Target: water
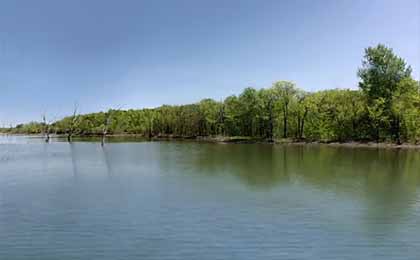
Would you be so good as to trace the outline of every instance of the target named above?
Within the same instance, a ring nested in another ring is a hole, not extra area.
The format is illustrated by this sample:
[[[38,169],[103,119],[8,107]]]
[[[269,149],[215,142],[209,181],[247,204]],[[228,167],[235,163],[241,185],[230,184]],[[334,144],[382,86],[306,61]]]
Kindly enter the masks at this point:
[[[72,144],[55,141],[47,145],[38,139],[15,137],[0,137],[0,259],[212,259],[420,259],[420,152],[413,150],[389,150],[338,148],[319,146],[288,146],[253,144],[212,144],[188,142],[149,142],[109,143],[103,148],[96,142],[76,142]]]

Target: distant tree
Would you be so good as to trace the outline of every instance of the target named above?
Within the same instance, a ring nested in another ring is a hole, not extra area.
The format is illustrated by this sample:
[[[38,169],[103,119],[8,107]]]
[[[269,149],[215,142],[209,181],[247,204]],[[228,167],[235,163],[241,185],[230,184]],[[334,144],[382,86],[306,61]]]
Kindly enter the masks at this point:
[[[384,98],[377,98],[372,101],[368,107],[368,112],[371,123],[373,127],[374,134],[374,138],[378,143],[380,140],[381,135],[380,134],[381,126],[386,124],[389,120],[386,112],[386,102]]]
[[[219,102],[218,104],[217,119],[217,123],[216,121],[217,127],[216,134],[219,135],[224,135],[226,134],[225,122],[226,117],[225,110],[225,105],[223,102]]]
[[[106,137],[109,131],[110,125],[111,127],[112,120],[116,117],[117,113],[121,108],[120,106],[118,109],[110,109],[105,113],[103,125],[102,130],[101,146],[104,146]]]
[[[408,126],[413,124],[420,128],[418,122],[420,119],[420,107],[419,90],[417,82],[410,78],[406,78],[398,83],[397,89],[392,97],[391,110],[395,121],[393,125],[394,127],[393,131],[395,134],[396,142],[401,145],[402,139],[402,134],[405,134],[404,139],[409,139],[408,136],[409,135],[407,127]],[[414,117],[412,115],[418,115]]]
[[[388,124],[374,126],[377,127],[388,127],[391,135],[395,139],[399,142],[400,134],[399,119],[397,115],[393,114],[392,106],[393,98],[396,93],[400,93],[399,87],[401,86],[400,82],[411,77],[411,67],[407,65],[403,59],[394,54],[392,49],[380,44],[375,47],[370,47],[366,49],[364,59],[362,62],[362,66],[357,73],[361,80],[359,86],[367,98],[368,104],[370,108],[370,113],[378,108],[378,103],[382,104],[380,106],[383,111],[381,113],[384,117],[382,121],[388,120]],[[372,119],[372,122],[377,122],[376,119]]]
[[[224,100],[224,112],[225,118],[224,122],[225,126],[225,131],[226,135],[231,136],[243,135],[242,134],[240,130],[240,104],[238,98],[233,95],[228,97]]]
[[[288,126],[289,110],[289,106],[291,102],[293,102],[296,97],[297,89],[295,84],[291,82],[287,81],[281,81],[274,83],[273,87],[276,94],[278,95],[282,114],[283,122],[283,138],[287,138],[288,134]]]
[[[46,142],[48,143],[50,140],[50,126],[51,122],[47,120],[45,112],[42,117],[43,121],[44,130],[43,130],[45,141]]]
[[[411,67],[406,65],[406,62],[401,58],[395,55],[392,49],[388,48],[381,44],[380,44],[375,47],[370,47],[366,49],[364,59],[362,62],[362,66],[357,73],[361,80],[359,86],[368,98],[369,102],[382,97],[389,106],[393,95],[398,89],[398,83],[404,79],[411,77]]]
[[[0,130],[7,133],[38,134],[43,133],[47,142],[50,132],[66,135],[70,143],[73,135],[102,135],[102,146],[106,136],[111,133],[132,134],[150,137],[158,136],[189,137],[220,135],[259,138],[274,141],[277,137],[324,141],[392,140],[398,143],[407,142],[416,143],[420,142],[420,83],[411,78],[411,68],[390,49],[382,45],[366,48],[362,66],[358,72],[360,81],[358,90],[340,89],[324,90],[308,93],[298,89],[294,83],[286,81],[275,82],[270,88],[261,89],[247,88],[238,95],[232,95],[219,102],[208,98],[192,104],[178,105],[165,105],[155,108],[120,110],[111,109],[107,112],[103,112],[80,115],[76,104],[72,115],[49,124],[44,114],[41,122],[31,122]]]
[[[70,144],[72,142],[72,138],[75,132],[77,127],[80,122],[80,116],[78,113],[78,105],[75,103],[73,111],[73,115],[69,118],[69,122],[67,132],[67,139]]]
[[[200,116],[199,123],[199,131],[201,135],[213,135],[217,133],[217,124],[220,111],[218,103],[212,99],[204,99],[199,102],[198,107]]]
[[[155,113],[153,109],[145,109],[144,112],[143,117],[144,115],[144,122],[145,130],[144,128],[145,134],[148,138],[152,138],[154,134],[154,127]]]
[[[258,111],[258,100],[257,91],[253,88],[249,87],[244,89],[244,91],[240,94],[238,99],[239,105],[239,114],[241,125],[241,135],[246,136],[254,136],[256,128],[256,119]]]
[[[296,96],[297,100],[295,112],[297,125],[296,128],[296,135],[295,135],[298,140],[303,139],[304,133],[305,121],[307,117],[310,107],[307,101],[307,96],[308,98],[309,93],[302,91],[298,91]]]
[[[266,130],[264,135],[269,141],[273,141],[274,134],[275,116],[275,106],[278,100],[278,96],[275,92],[273,88],[268,88],[270,89],[261,89],[259,93],[262,107],[262,112],[261,112],[263,120],[267,122],[267,124],[262,125],[265,126]]]
[[[112,117],[112,112],[113,112],[110,108],[105,114],[105,118],[102,130],[101,146],[104,146],[106,137],[108,133],[109,127],[111,123]]]

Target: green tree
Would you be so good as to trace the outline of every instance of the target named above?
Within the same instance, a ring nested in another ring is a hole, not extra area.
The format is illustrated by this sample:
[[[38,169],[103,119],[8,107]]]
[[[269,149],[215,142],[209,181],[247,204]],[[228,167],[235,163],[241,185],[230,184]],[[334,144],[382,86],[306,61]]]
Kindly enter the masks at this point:
[[[224,119],[225,125],[225,131],[226,135],[231,136],[236,136],[241,135],[239,123],[240,119],[240,106],[238,98],[233,95],[228,97],[224,100],[224,109],[225,121]]]
[[[406,65],[406,62],[401,58],[394,54],[392,49],[388,48],[381,44],[380,44],[375,47],[370,47],[366,49],[364,59],[362,62],[362,68],[359,69],[358,74],[361,80],[359,86],[368,98],[369,102],[379,98],[383,98],[386,104],[389,105],[393,95],[398,88],[398,83],[403,79],[411,77],[411,67]]]
[[[378,98],[373,100],[367,108],[369,117],[370,118],[374,133],[374,138],[378,143],[380,140],[381,135],[380,134],[381,126],[387,123],[388,121],[388,117],[386,111],[386,102],[384,98]]]
[[[399,145],[402,141],[402,134],[405,140],[409,139],[410,132],[414,130],[413,128],[420,127],[418,122],[420,119],[420,111],[419,88],[417,82],[410,78],[406,78],[399,82],[397,89],[392,97],[391,110],[395,121],[394,126],[394,133],[396,133],[396,140]]]
[[[407,65],[403,59],[394,54],[392,49],[380,44],[375,47],[370,47],[366,49],[364,59],[362,62],[362,66],[357,73],[361,80],[359,86],[367,97],[368,105],[370,109],[369,115],[377,114],[371,112],[377,109],[379,104],[383,112],[380,113],[384,116],[383,121],[388,120],[387,124],[378,125],[374,127],[387,126],[391,136],[399,142],[400,134],[400,121],[397,115],[393,114],[392,105],[394,95],[400,92],[399,87],[401,86],[400,82],[411,77],[411,67]],[[377,122],[376,118],[371,120]],[[376,129],[377,134],[380,129]]]
[[[276,111],[275,110],[275,106],[278,100],[278,96],[275,92],[273,88],[269,88],[271,89],[262,89],[259,91],[259,95],[261,103],[261,110],[260,115],[262,122],[262,127],[263,127],[265,131],[262,131],[264,136],[265,137],[270,141],[272,141],[274,136],[275,116]]]
[[[256,127],[258,108],[258,99],[257,92],[254,88],[248,87],[240,94],[238,99],[239,103],[239,115],[241,122],[241,135],[248,136],[254,136],[255,131]]]
[[[310,104],[307,100],[309,93],[308,93],[304,91],[298,91],[296,95],[297,98],[296,107],[294,110],[295,111],[295,115],[294,115],[296,123],[296,132],[295,136],[297,140],[303,139],[304,135],[305,122],[310,108]]]
[[[275,91],[279,98],[281,113],[282,111],[283,125],[283,138],[287,138],[288,134],[288,126],[289,110],[289,106],[291,102],[293,102],[296,97],[297,90],[295,84],[291,82],[287,81],[279,81],[273,84],[274,91]]]

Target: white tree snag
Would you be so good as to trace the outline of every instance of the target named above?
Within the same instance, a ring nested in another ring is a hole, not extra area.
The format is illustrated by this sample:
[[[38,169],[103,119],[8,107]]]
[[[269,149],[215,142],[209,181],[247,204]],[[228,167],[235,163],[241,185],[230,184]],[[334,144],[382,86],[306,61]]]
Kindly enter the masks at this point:
[[[48,143],[50,140],[50,122],[47,121],[45,113],[43,115],[44,133],[45,142]]]
[[[75,131],[78,123],[79,123],[78,106],[76,103],[74,106],[73,114],[71,118],[70,124],[68,129],[67,138],[68,142],[70,143],[72,142],[72,138]]]

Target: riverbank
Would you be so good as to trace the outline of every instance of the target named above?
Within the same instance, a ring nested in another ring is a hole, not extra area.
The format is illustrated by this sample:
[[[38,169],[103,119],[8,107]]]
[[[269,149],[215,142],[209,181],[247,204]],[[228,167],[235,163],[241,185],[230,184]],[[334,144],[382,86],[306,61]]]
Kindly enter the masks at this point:
[[[420,151],[420,145],[418,144],[413,144],[405,143],[401,144],[389,143],[382,142],[378,143],[374,142],[323,142],[292,142],[288,143],[281,142],[276,144],[295,145],[300,145],[304,146],[313,145],[318,145],[334,147],[360,148],[386,149],[419,149]]]
[[[359,142],[351,141],[347,142],[309,141],[304,140],[282,139],[278,139],[270,140],[254,138],[238,137],[206,137],[195,139],[201,141],[205,141],[223,143],[264,143],[278,145],[304,146],[316,146],[316,145],[337,147],[360,148],[372,148],[395,149],[420,149],[420,144],[414,144],[406,143],[400,144],[385,142]]]
[[[181,136],[171,135],[146,137],[146,136],[138,134],[114,134],[112,135],[107,135],[106,140],[113,142],[118,142],[146,140],[155,141],[193,141],[197,142],[220,143],[243,144],[269,144],[276,145],[299,146],[325,146],[336,147],[359,148],[390,149],[420,149],[420,144],[415,144],[407,143],[399,144],[387,142],[361,142],[351,141],[347,142],[321,141],[296,140],[292,139],[278,139],[270,140],[259,138],[236,136],[231,137],[225,136]],[[74,141],[100,141],[103,136],[97,135],[75,135],[73,138]],[[43,136],[39,134],[9,134],[8,136],[28,136],[34,138],[43,138]],[[50,139],[58,139],[64,141],[68,140],[66,135],[50,135]],[[0,133],[0,136],[7,136],[5,133]]]

